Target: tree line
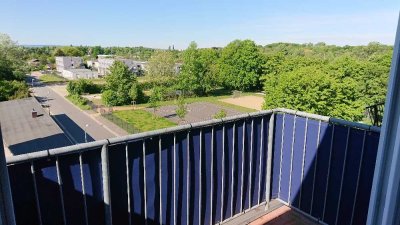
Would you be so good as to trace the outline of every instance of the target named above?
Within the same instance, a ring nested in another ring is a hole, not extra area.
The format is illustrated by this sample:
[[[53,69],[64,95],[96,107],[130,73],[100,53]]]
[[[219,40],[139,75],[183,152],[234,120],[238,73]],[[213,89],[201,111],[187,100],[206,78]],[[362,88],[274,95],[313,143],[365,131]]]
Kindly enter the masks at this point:
[[[174,60],[173,56],[166,53],[155,52],[149,62],[149,67],[158,68],[150,71],[148,75],[157,80],[176,80],[171,85],[164,85],[195,95],[210,95],[217,89],[248,91],[264,91],[265,95],[264,109],[282,107],[355,121],[361,121],[365,116],[365,107],[384,102],[385,98],[390,67],[393,47],[373,42],[365,46],[342,46],[328,45],[324,43],[310,44],[301,44],[279,43],[263,46],[259,46],[250,40],[235,40],[223,48],[211,48],[201,49],[193,42],[181,54],[182,69],[178,75],[171,73],[164,73],[158,64]],[[158,60],[159,54],[163,54],[163,60]]]
[[[106,78],[107,82],[104,97],[110,105],[130,104],[131,101],[142,102],[148,101],[153,90],[164,99],[174,95],[178,90],[187,95],[199,96],[212,95],[221,90],[263,91],[265,95],[264,109],[282,107],[346,119],[356,121],[363,120],[365,107],[383,102],[385,98],[388,76],[390,68],[393,46],[384,45],[374,42],[364,46],[342,46],[328,45],[324,43],[308,44],[277,43],[261,46],[250,40],[237,40],[233,41],[223,48],[199,48],[195,42],[190,43],[187,49],[180,51],[172,49],[166,50],[144,48],[85,46],[71,46],[59,47],[51,46],[35,48],[22,47],[13,42],[7,35],[2,35],[0,45],[0,79],[2,91],[0,100],[5,100],[27,95],[27,89],[22,82],[25,73],[30,70],[25,61],[33,57],[52,57],[56,55],[93,56],[100,54],[131,55],[148,61],[145,81],[139,83],[133,74],[117,77],[113,80],[112,76]],[[127,73],[123,65],[118,65],[116,69],[120,74]]]

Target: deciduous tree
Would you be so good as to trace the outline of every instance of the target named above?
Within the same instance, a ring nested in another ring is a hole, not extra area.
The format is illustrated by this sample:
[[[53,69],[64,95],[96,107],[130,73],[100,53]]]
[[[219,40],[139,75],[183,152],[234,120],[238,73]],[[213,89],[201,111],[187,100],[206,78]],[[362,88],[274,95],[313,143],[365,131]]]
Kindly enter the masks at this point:
[[[232,89],[236,89],[244,91],[255,90],[261,88],[260,78],[264,72],[265,57],[260,50],[253,41],[249,40],[235,40],[227,45],[222,51],[219,63],[219,68],[220,78],[225,87]]]

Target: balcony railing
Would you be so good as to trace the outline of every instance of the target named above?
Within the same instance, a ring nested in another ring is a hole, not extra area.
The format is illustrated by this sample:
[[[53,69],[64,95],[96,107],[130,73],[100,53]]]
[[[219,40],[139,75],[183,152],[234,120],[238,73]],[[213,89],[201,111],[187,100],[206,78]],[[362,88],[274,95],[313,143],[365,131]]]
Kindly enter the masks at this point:
[[[14,156],[7,160],[15,213],[17,224],[149,224],[217,224],[231,219],[261,205],[268,205],[271,199],[277,199],[314,219],[330,224],[364,224],[366,220],[379,135],[379,128],[317,115],[282,109],[277,109],[161,130],[33,153]]]

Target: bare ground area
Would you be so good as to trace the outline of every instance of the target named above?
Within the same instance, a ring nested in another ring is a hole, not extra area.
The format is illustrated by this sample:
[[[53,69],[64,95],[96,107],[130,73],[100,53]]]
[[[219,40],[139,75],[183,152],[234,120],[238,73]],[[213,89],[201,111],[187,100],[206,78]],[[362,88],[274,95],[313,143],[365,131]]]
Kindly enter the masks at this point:
[[[178,124],[184,124],[193,123],[213,119],[215,114],[219,112],[223,109],[226,112],[227,116],[230,116],[242,114],[243,113],[232,109],[207,102],[196,102],[187,105],[188,112],[184,119],[185,120],[180,120],[178,116],[175,114],[176,106],[173,105],[163,106],[157,109],[155,113],[159,116],[166,118]],[[155,111],[151,108],[145,108],[146,111],[153,113]]]
[[[263,97],[259,96],[241,96],[243,97],[229,98],[219,100],[227,103],[236,105],[244,107],[253,109],[260,110],[262,109],[262,105],[264,101]]]

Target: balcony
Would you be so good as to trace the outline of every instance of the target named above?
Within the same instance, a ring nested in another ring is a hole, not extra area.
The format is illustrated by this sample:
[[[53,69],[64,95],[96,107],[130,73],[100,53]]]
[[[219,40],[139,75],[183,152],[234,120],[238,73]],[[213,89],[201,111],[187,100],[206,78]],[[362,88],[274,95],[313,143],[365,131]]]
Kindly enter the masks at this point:
[[[367,215],[380,132],[380,128],[317,115],[283,109],[277,109],[217,120],[213,120],[161,130],[15,156],[7,159],[15,215],[17,224],[97,224],[128,224],[163,224],[243,224],[242,217],[251,215],[255,219],[282,206],[286,207],[314,223],[339,224],[366,224]]]

